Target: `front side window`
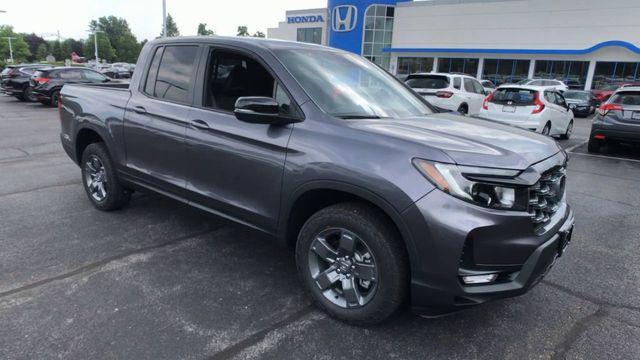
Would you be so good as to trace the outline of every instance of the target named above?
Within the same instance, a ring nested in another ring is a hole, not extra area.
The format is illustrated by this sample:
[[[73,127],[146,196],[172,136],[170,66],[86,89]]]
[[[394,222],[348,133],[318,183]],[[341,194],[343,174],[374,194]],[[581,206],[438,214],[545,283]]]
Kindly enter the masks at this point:
[[[333,116],[346,119],[369,118],[402,118],[419,116],[432,113],[431,109],[425,102],[392,76],[362,57],[348,53],[335,51],[308,49],[283,49],[275,51],[278,58],[316,104],[325,112]]]
[[[192,82],[195,62],[198,48],[197,46],[166,46],[161,58],[154,89],[153,96],[163,99],[178,102],[188,102],[188,94]]]
[[[208,66],[206,86],[204,93],[204,107],[230,112],[234,110],[236,101],[240,97],[255,96],[273,98],[280,104],[280,115],[295,117],[297,113],[290,98],[282,86],[277,83],[272,75],[257,61],[240,53],[216,50],[211,54]]]

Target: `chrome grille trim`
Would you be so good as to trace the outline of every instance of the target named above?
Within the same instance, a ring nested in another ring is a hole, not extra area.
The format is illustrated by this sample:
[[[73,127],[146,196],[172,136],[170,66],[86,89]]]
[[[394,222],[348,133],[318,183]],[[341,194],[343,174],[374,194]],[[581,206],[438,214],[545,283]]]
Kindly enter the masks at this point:
[[[533,224],[537,227],[544,226],[559,209],[564,196],[566,181],[566,169],[565,165],[558,165],[544,172],[537,183],[529,188],[528,212],[531,216]]]

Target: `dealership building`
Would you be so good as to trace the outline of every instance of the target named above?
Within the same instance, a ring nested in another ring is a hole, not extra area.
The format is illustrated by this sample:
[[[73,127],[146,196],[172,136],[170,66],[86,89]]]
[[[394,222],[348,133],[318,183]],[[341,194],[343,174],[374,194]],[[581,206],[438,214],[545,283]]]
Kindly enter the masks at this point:
[[[494,81],[498,84],[515,82],[527,78],[553,78],[563,80],[573,88],[600,88],[610,83],[640,81],[640,0],[426,0],[420,1],[386,0],[328,0],[328,8],[287,11],[283,20],[277,27],[268,29],[268,38],[308,42],[331,46],[362,55],[400,77],[417,72],[459,72]]]

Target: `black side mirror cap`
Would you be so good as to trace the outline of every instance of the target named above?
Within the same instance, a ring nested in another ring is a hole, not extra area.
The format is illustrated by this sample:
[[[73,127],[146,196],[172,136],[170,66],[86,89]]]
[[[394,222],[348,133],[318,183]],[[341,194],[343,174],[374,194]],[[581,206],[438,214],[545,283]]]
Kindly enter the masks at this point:
[[[256,124],[262,124],[283,125],[291,123],[298,122],[298,120],[280,115],[280,107],[278,103],[275,99],[268,97],[241,97],[236,100],[234,113],[237,119],[244,122]]]

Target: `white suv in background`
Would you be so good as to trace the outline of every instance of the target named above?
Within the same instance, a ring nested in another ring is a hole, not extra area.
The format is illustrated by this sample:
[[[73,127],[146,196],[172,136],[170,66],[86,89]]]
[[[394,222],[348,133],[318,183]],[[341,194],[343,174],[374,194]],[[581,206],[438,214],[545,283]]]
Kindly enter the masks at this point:
[[[545,87],[510,85],[506,85],[498,88],[484,100],[479,117],[535,131],[550,136],[558,136],[564,139],[569,139],[573,130],[574,116],[561,93],[552,88]]]
[[[468,75],[452,73],[418,73],[409,75],[404,82],[415,91],[426,99],[430,103],[435,106],[446,110],[457,111],[464,114],[475,115],[479,114],[486,94],[484,89],[478,80]]]
[[[562,93],[569,90],[569,86],[568,86],[563,82],[559,80],[549,79],[526,79],[517,83],[517,85],[537,86],[541,87],[552,88]]]

